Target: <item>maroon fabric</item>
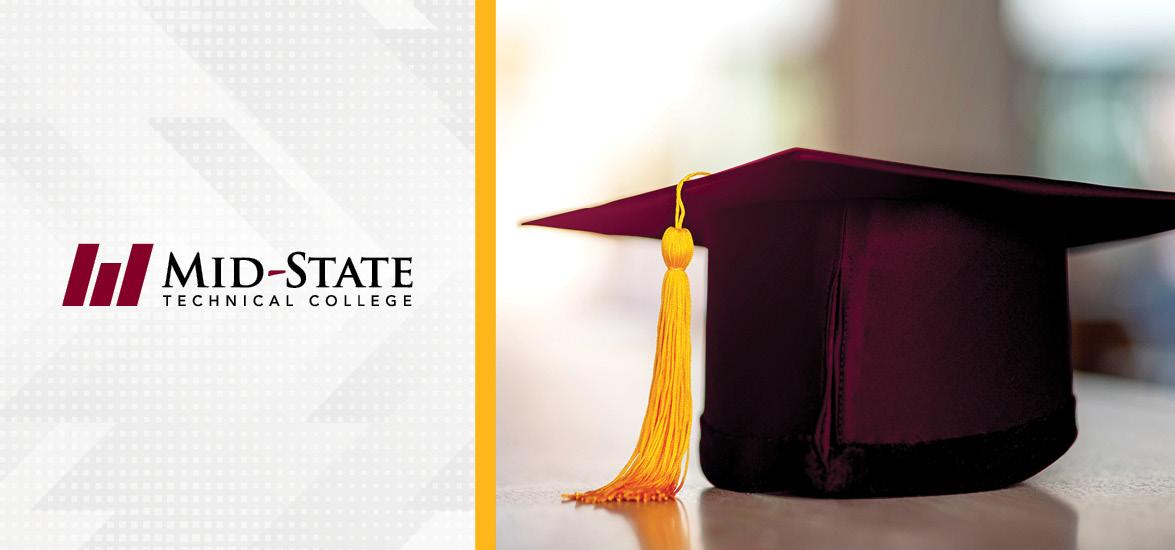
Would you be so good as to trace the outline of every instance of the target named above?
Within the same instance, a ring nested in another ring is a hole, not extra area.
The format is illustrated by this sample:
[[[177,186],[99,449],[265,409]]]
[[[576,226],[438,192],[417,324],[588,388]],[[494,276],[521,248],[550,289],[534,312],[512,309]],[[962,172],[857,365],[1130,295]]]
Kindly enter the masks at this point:
[[[1058,245],[1055,232],[1034,223],[1032,209],[995,204],[886,201],[864,201],[849,205],[840,265],[844,322],[839,411],[841,439],[863,443],[904,443],[977,434],[1006,429],[1062,407],[1071,397],[1065,248]]]
[[[964,173],[795,149],[690,182],[685,185],[686,223],[698,244],[709,247],[706,346],[705,408],[702,418],[702,467],[713,483],[730,489],[874,496],[988,489],[1027,478],[1058,458],[1075,438],[1072,404],[1065,248],[1149,234],[1175,228],[1175,194],[1019,177]],[[527,224],[656,238],[673,222],[673,186],[599,206],[540,219]]]

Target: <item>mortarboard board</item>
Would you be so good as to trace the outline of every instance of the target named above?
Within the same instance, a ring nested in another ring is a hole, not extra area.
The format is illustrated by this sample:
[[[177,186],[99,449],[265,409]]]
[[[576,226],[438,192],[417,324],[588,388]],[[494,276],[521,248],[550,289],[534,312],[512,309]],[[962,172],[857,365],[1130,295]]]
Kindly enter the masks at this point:
[[[614,481],[597,490],[567,496],[587,502],[672,499],[683,483],[690,425],[688,285],[683,270],[695,243],[709,248],[704,407],[701,417],[700,461],[705,476],[717,487],[750,492],[788,492],[826,496],[893,496],[990,490],[1028,479],[1060,457],[1076,438],[1070,357],[1066,249],[1175,229],[1175,194],[1026,177],[968,173],[793,148],[712,175],[601,205],[525,222],[532,225],[662,239],[667,265],[650,402],[636,451]]]

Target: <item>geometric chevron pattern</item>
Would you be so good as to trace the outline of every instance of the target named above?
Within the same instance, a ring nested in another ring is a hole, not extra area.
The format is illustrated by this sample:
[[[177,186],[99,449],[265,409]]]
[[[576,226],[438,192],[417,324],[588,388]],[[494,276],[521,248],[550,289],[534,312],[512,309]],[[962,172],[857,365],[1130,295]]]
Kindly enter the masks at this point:
[[[402,548],[469,547],[473,540],[473,151],[473,1],[249,0],[231,8],[210,0],[126,0],[69,6],[45,0],[0,0],[0,245],[5,262],[0,289],[0,503],[0,548]],[[412,256],[412,306],[371,308],[164,308],[159,290],[168,251],[282,258],[293,249],[342,256]],[[101,261],[124,261],[133,243],[156,244],[138,308],[62,308],[62,296],[77,243],[101,243]]]

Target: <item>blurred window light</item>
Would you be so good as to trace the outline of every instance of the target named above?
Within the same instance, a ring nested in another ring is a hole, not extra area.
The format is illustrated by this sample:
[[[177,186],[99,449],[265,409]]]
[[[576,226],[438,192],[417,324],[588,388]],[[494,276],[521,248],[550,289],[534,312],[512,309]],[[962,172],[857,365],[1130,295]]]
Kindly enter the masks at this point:
[[[751,47],[765,45],[780,53],[809,54],[820,44],[832,21],[833,0],[741,0],[736,7],[720,2],[691,0],[683,1],[657,1],[601,0],[593,2],[581,2],[558,0],[502,0],[497,5],[498,23],[503,35],[527,35],[544,39],[535,43],[547,47],[568,43],[577,49],[609,48],[615,41],[630,47],[629,54],[643,56],[642,50],[684,52],[719,49],[726,50],[741,44]],[[631,48],[641,42],[644,48]],[[578,37],[589,38],[583,41],[573,39]]]
[[[1010,37],[1026,55],[1035,62],[1048,66],[1103,69],[1144,65],[1168,64],[1175,56],[1175,3],[1168,0],[1005,0],[1003,7],[1005,11],[1004,21]]]
[[[818,53],[832,27],[834,0],[749,0],[736,5],[704,1],[653,2],[554,0],[499,0],[498,5],[498,213],[499,301],[544,305],[567,299],[565,285],[605,275],[583,254],[614,255],[615,250],[563,235],[519,231],[515,224],[521,220],[670,183],[686,171],[731,164],[772,152],[804,122],[819,112],[816,78],[809,75],[807,60]],[[553,276],[554,268],[575,271]],[[536,268],[534,257],[545,258]]]

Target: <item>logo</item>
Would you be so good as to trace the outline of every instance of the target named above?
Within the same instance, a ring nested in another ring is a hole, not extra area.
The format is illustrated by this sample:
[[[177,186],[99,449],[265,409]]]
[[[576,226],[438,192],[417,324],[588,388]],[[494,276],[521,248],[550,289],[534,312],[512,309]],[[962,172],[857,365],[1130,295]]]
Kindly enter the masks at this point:
[[[117,306],[134,306],[138,305],[153,246],[153,244],[133,244],[126,264],[126,269],[118,293]],[[63,306],[83,306],[99,248],[99,244],[79,244],[76,250],[72,268],[64,295]],[[90,306],[110,306],[122,264],[105,262],[100,264],[93,291],[90,295]]]
[[[164,307],[277,307],[304,304],[314,307],[412,307],[412,294],[401,293],[412,288],[412,256],[349,256],[315,255],[297,249],[287,255],[281,269],[266,269],[261,259],[249,256],[214,256],[199,252],[178,258],[175,252],[168,253],[159,295]],[[84,306],[89,293],[89,306],[110,306],[118,285],[117,306],[135,306],[139,304],[154,244],[134,243],[125,264],[101,262],[94,278],[94,267],[100,244],[85,243],[78,245],[62,302],[63,306]],[[281,291],[271,290],[280,283]],[[383,289],[396,289],[396,294]]]

